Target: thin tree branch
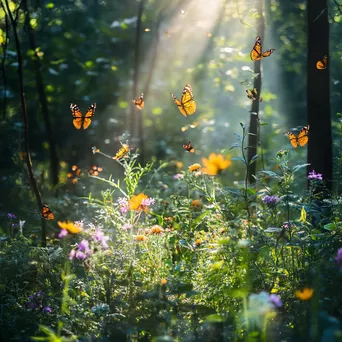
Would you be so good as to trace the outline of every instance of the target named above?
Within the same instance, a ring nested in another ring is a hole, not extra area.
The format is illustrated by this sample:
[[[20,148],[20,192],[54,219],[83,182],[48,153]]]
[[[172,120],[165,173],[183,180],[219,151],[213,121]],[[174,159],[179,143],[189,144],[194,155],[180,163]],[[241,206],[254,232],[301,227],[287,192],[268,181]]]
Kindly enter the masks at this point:
[[[29,37],[30,47],[35,53],[33,60],[36,78],[36,85],[39,95],[40,103],[43,116],[49,144],[50,157],[51,165],[50,163],[51,175],[53,185],[57,185],[59,180],[58,175],[59,166],[59,162],[57,153],[56,148],[56,142],[54,138],[54,134],[52,128],[49,112],[49,108],[45,91],[43,76],[41,71],[42,67],[39,56],[37,54],[37,45],[34,31],[30,23],[30,14],[28,6],[27,0],[22,0],[23,9],[25,13],[25,23],[28,33]]]
[[[7,81],[5,65],[6,60],[7,56],[8,33],[9,31],[8,18],[3,4],[1,1],[1,7],[3,8],[5,15],[5,40],[3,44],[2,45],[3,53],[1,63],[1,69],[3,80],[4,87],[3,96],[3,102],[4,100],[3,106],[3,110],[2,121],[4,120],[6,116],[7,106]]]
[[[24,124],[24,143],[26,155],[25,159],[28,171],[30,183],[35,195],[38,206],[41,212],[43,204],[40,192],[34,175],[30,153],[29,146],[29,126],[27,109],[24,88],[23,70],[21,49],[17,29],[16,24],[9,6],[8,0],[4,0],[6,6],[7,14],[9,17],[12,27],[14,35],[16,47],[17,55],[19,80],[20,92],[21,110]],[[41,222],[41,228],[42,226],[41,236],[42,246],[45,247],[46,245],[46,222],[42,217]]]

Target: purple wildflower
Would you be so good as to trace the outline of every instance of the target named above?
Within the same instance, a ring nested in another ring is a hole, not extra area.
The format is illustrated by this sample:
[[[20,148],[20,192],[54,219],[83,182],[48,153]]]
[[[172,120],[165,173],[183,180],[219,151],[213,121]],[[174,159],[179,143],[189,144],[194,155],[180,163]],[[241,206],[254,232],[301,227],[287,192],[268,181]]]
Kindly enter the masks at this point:
[[[75,255],[78,260],[82,260],[86,259],[87,255],[86,254],[79,250],[75,253],[77,254]]]
[[[279,296],[275,294],[271,294],[269,297],[270,301],[273,303],[276,308],[278,308],[282,307],[282,302],[279,297]]]
[[[109,246],[108,245],[107,241],[109,240],[109,236],[105,236],[101,229],[99,228],[98,228],[95,233],[94,238],[95,241],[101,242],[104,249],[108,249]]]
[[[118,201],[117,201],[120,207],[120,210],[122,214],[126,214],[129,210],[130,207],[127,198],[120,197],[119,199],[118,197]]]
[[[60,233],[58,234],[58,238],[61,239],[66,236],[68,235],[68,231],[65,229],[61,229]]]
[[[9,213],[7,215],[8,219],[16,219],[17,218],[15,214]]]
[[[271,206],[275,206],[280,200],[280,198],[275,195],[267,195],[263,197],[262,200],[266,205]]]
[[[92,253],[91,252],[89,248],[89,242],[85,239],[81,241],[78,245],[78,247],[77,245],[79,251],[84,252],[88,255]]]
[[[142,206],[144,206],[148,207],[154,204],[155,203],[155,199],[154,199],[150,197],[146,198],[144,198],[141,203]]]
[[[308,174],[308,179],[323,180],[322,174],[314,172],[316,171],[314,170]]]
[[[184,178],[184,174],[178,173],[174,175],[173,174],[173,179],[178,180],[183,179]]]
[[[123,225],[122,229],[125,230],[129,230],[134,226],[131,224],[127,223]]]
[[[70,251],[69,258],[71,260],[73,260],[76,255],[76,251],[77,250],[73,249]]]
[[[342,248],[339,248],[337,252],[337,257],[336,255],[335,260],[337,264],[340,268],[341,272],[342,270]]]
[[[47,313],[51,313],[52,311],[52,309],[48,306],[46,306],[43,310],[43,312]]]

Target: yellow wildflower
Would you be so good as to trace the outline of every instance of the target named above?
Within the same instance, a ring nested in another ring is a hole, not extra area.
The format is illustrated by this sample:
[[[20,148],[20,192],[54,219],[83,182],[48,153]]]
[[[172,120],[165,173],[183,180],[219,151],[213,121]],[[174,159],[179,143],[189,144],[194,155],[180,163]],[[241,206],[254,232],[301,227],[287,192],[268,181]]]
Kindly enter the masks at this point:
[[[165,231],[164,230],[161,226],[157,225],[154,225],[154,227],[153,225],[149,231],[149,234],[161,234]]]
[[[130,150],[129,145],[125,144],[123,144],[119,151],[116,154],[113,158],[113,159],[118,160],[123,158],[128,154]]]
[[[196,163],[189,166],[189,171],[193,172],[198,171],[201,167],[202,166],[198,163]]]
[[[58,224],[60,228],[66,230],[70,233],[73,234],[80,233],[83,229],[78,225],[70,221],[63,222],[59,221],[58,220]]]
[[[295,291],[295,294],[297,298],[303,301],[309,300],[313,295],[314,289],[312,288],[302,288],[304,289]]]
[[[225,159],[222,154],[211,153],[208,159],[206,158],[202,158],[202,161],[205,167],[205,168],[202,169],[202,172],[207,174],[210,175],[216,175],[225,169],[231,166],[232,163],[229,155]]]
[[[135,239],[137,241],[145,241],[146,240],[146,236],[142,235],[137,235]]]
[[[168,281],[164,278],[162,278],[161,281],[161,285],[165,285],[167,282]]]
[[[129,201],[129,204],[130,210],[140,211],[138,212],[145,211],[145,213],[148,209],[146,205],[143,202],[148,199],[148,196],[143,193],[141,193],[137,195],[133,195]]]

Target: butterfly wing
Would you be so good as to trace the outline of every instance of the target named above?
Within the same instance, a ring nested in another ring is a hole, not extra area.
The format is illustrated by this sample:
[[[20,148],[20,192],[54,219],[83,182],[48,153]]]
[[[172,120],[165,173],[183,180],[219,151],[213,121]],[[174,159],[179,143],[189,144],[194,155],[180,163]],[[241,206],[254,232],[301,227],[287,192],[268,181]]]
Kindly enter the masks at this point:
[[[132,101],[139,110],[140,108],[140,110],[144,108],[144,104],[143,93],[141,93],[140,97],[134,100],[132,100]]]
[[[252,50],[251,49],[250,56],[252,61],[260,60],[262,57],[261,51],[262,49],[261,38],[258,36],[257,35],[255,42],[255,43]]]
[[[293,147],[296,148],[298,147],[298,141],[297,137],[294,133],[290,132],[289,132],[286,134],[289,139],[290,142]]]
[[[247,94],[247,96],[249,99],[256,100],[257,93],[257,89],[255,87],[252,91],[252,89],[248,89],[246,90]]]
[[[179,110],[183,116],[187,117],[187,113],[184,108],[180,100],[173,94],[171,94],[172,97],[174,102],[178,107]]]
[[[308,142],[308,138],[309,124],[308,126],[304,126],[300,131],[297,138],[298,144],[301,146],[305,146]]]
[[[266,50],[268,51],[263,52],[261,56],[262,56],[262,58],[270,56],[274,51],[276,49],[271,48],[273,49]]]
[[[193,115],[196,111],[197,106],[195,101],[194,98],[193,92],[191,87],[190,84],[186,84],[183,90],[181,99],[181,103],[183,107],[183,108],[187,115]]]
[[[96,107],[96,103],[93,103],[89,108],[83,119],[83,129],[87,129],[90,125],[92,121],[91,119],[94,115]]]
[[[191,146],[191,142],[187,143],[189,144],[185,144],[181,146],[187,151],[191,153],[194,153],[195,151],[195,149]]]
[[[79,108],[76,104],[72,104],[71,103],[70,108],[72,112],[73,118],[73,124],[76,129],[81,129],[83,124],[83,117],[81,112]]]
[[[322,60],[317,61],[316,66],[317,69],[319,70],[323,70],[327,68],[328,58],[327,56],[324,56]]]
[[[47,205],[44,204],[41,211],[41,216],[45,219],[49,220],[53,220],[55,219],[55,215],[54,214]]]

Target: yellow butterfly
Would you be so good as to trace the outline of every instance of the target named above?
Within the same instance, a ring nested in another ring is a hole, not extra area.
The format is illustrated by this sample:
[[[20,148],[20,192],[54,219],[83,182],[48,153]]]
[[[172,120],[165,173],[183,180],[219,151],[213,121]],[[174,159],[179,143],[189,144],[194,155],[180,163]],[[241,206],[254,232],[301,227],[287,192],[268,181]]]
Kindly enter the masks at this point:
[[[141,93],[140,97],[134,100],[132,100],[132,101],[137,108],[141,110],[142,109],[144,108],[144,102],[143,93]]]
[[[270,49],[264,52],[262,52],[262,45],[260,36],[257,36],[253,48],[250,53],[251,60],[253,61],[260,60],[265,57],[267,57],[271,55],[275,49]]]
[[[197,108],[196,101],[195,103],[193,92],[191,87],[190,84],[186,84],[182,92],[182,95],[181,100],[178,100],[176,96],[172,93],[171,95],[174,101],[182,115],[186,117],[189,115],[193,115],[196,111],[196,106]]]
[[[317,69],[319,70],[323,70],[327,68],[328,60],[328,58],[326,54],[325,56],[323,56],[322,60],[317,61],[316,66]]]
[[[82,113],[79,108],[76,104],[71,104],[70,107],[73,117],[73,124],[76,129],[87,129],[91,123],[91,119],[94,115],[96,107],[96,103],[93,103],[89,108],[85,115],[83,117]]]
[[[289,139],[290,142],[293,147],[296,148],[299,146],[305,146],[308,142],[308,134],[310,126],[308,125],[306,126],[304,126],[299,132],[297,136],[292,132],[288,132],[286,135]]]

